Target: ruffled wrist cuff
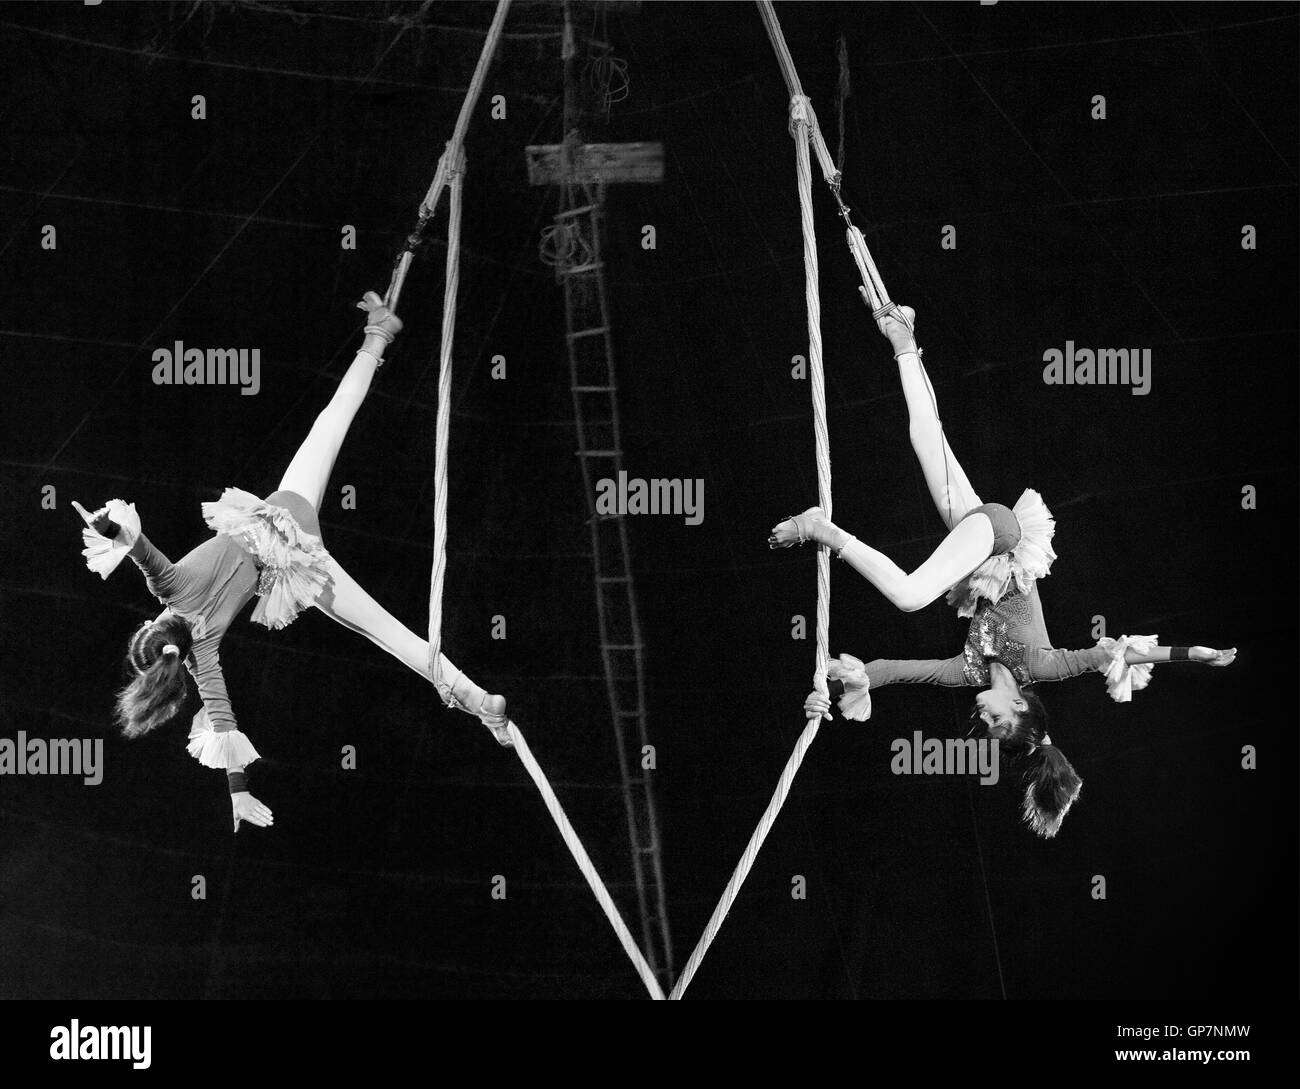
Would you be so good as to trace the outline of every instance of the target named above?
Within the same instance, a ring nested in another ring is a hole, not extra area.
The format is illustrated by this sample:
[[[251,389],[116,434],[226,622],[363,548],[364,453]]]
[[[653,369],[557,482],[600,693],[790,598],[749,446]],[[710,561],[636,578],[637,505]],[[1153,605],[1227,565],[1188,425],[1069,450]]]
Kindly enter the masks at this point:
[[[212,728],[207,718],[206,711],[201,711],[194,719],[187,746],[188,752],[206,767],[228,771],[234,768],[244,767],[259,759],[259,754],[245,734],[237,729],[219,732]]]
[[[837,703],[846,719],[857,721],[866,721],[871,717],[872,709],[870,693],[870,681],[865,669],[865,663],[851,655],[843,654],[838,658],[829,660],[827,673],[828,679],[843,682],[844,692]]]
[[[1107,692],[1115,702],[1130,702],[1133,691],[1144,689],[1150,682],[1153,663],[1129,664],[1126,660],[1126,651],[1131,648],[1142,654],[1146,654],[1159,645],[1157,635],[1122,635],[1119,639],[1101,638],[1096,647],[1106,652],[1111,660],[1104,673]]]
[[[82,511],[83,517],[88,523],[82,532],[84,546],[82,552],[88,569],[106,579],[118,566],[128,554],[140,534],[140,520],[133,504],[127,504],[119,499],[112,499],[106,505],[109,517],[120,526],[120,537],[110,538],[104,536],[94,529],[86,512]]]

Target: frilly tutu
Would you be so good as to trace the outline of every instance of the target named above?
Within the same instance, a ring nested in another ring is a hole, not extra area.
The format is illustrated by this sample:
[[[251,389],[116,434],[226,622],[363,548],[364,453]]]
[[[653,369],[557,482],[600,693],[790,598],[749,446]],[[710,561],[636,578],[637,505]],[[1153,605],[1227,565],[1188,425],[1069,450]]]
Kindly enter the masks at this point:
[[[843,682],[845,691],[837,703],[846,719],[857,721],[866,721],[871,717],[872,709],[870,693],[870,681],[865,669],[865,663],[851,655],[841,654],[838,658],[829,660],[827,675],[830,680],[838,680]]]
[[[1101,638],[1096,646],[1107,652],[1111,660],[1104,674],[1108,693],[1115,702],[1130,702],[1133,691],[1144,689],[1150,682],[1153,667],[1153,663],[1129,664],[1125,661],[1126,652],[1130,647],[1142,654],[1146,654],[1159,645],[1157,635],[1122,635],[1119,639]]]
[[[257,592],[260,600],[250,619],[271,629],[283,628],[292,622],[303,609],[310,607],[329,580],[328,565],[331,559],[319,536],[304,531],[289,511],[238,488],[227,488],[217,501],[202,503],[203,517],[210,528],[237,541],[243,549],[256,559],[261,568]]]
[[[981,598],[996,604],[1014,585],[1020,593],[1028,593],[1036,580],[1049,574],[1051,566],[1057,557],[1051,546],[1055,530],[1054,518],[1035,489],[1025,489],[1012,509],[1021,529],[1021,539],[1012,552],[991,556],[965,578],[948,590],[946,601],[963,617],[974,617]]]
[[[194,717],[187,745],[188,752],[206,767],[225,770],[246,766],[259,758],[259,754],[245,734],[238,729],[220,732],[213,730],[205,709],[201,711]]]
[[[127,541],[123,543],[115,538],[111,539],[103,536],[90,525],[90,520],[83,508],[77,506],[87,524],[82,531],[84,546],[82,551],[88,569],[106,579],[117,567],[126,556],[140,534],[141,522],[133,503],[129,504],[119,499],[110,499],[106,505],[109,516],[124,530]]]

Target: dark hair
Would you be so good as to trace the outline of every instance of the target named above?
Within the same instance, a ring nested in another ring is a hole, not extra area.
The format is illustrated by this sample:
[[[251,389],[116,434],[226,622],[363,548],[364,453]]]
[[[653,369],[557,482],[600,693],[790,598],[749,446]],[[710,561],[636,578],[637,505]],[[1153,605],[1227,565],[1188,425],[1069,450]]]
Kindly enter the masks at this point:
[[[1055,745],[1042,743],[1048,735],[1046,710],[1040,698],[1032,692],[1022,689],[1020,695],[1028,707],[1021,712],[1009,738],[1002,742],[1003,746],[1025,754],[1027,766],[1024,778],[1026,788],[1022,806],[1023,819],[1035,833],[1044,838],[1054,838],[1066,815],[1081,791],[1082,780],[1065,756]]]
[[[137,738],[167,722],[181,709],[186,697],[184,661],[192,646],[192,635],[189,622],[169,612],[158,619],[147,621],[136,631],[129,642],[127,659],[135,674],[133,680],[117,694],[116,719],[126,737]],[[163,648],[169,644],[177,646],[178,654],[163,654]]]

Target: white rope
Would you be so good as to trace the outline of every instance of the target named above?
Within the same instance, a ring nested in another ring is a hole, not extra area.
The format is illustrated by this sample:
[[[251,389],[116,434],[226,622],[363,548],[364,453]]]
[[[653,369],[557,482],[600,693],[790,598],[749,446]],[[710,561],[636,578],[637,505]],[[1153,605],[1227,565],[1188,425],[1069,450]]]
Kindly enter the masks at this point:
[[[490,63],[496,51],[511,0],[499,0],[496,12],[460,110],[452,136],[447,145],[448,151],[461,148],[468,126],[471,115],[479,99]],[[441,191],[447,180],[447,173],[440,162],[438,171],[420,207],[421,216],[431,215],[437,206]]]
[[[442,676],[440,651],[443,615],[443,600],[446,569],[446,552],[450,413],[456,309],[459,274],[460,234],[462,212],[463,152],[460,162],[451,164],[454,171],[450,188],[450,207],[442,322],[438,395],[435,426],[435,450],[434,551],[429,603],[429,676],[438,688],[445,703],[450,701],[451,689]]]
[[[453,700],[451,684],[443,675],[441,649],[446,562],[450,414],[461,240],[463,181],[465,166],[463,138],[497,44],[510,0],[501,0],[453,132],[438,163],[434,180],[419,210],[422,222],[432,214],[444,189],[451,191],[440,348],[438,397],[435,427],[435,462],[434,551],[429,600],[429,674],[445,703]],[[663,991],[632,936],[519,728],[508,720],[503,731],[538,789],[567,846],[652,998],[663,1000]],[[408,250],[395,271],[387,302],[394,309],[411,258]]]
[[[819,273],[813,212],[811,169],[809,147],[812,119],[807,97],[796,94],[791,101],[791,130],[795,140],[797,180],[804,251],[806,305],[809,342],[809,363],[819,496],[819,502],[829,519],[832,514],[831,474],[820,319]],[[787,798],[794,779],[819,729],[820,716],[810,717],[782,773],[778,785],[696,947],[671,992],[670,999],[681,999],[731,908]],[[827,675],[830,595],[830,556],[828,548],[817,548],[817,585],[816,648],[813,686],[821,695],[828,696]]]
[[[457,169],[463,170],[464,155],[463,142],[471,116],[481,95],[487,72],[498,46],[511,0],[499,0],[493,21],[486,35],[483,47],[456,121],[451,139],[447,141],[444,151],[438,162],[434,178],[419,207],[419,223],[414,234],[417,238],[424,224],[435,212],[442,192]],[[413,257],[413,241],[400,256],[395,266],[385,298],[386,305],[395,313],[406,276]]]
[[[523,735],[512,721],[506,728],[514,749],[542,796],[548,810],[578,866],[652,998],[661,1001],[665,996],[654,974],[634,940],[542,770],[533,756]]]
[[[433,213],[444,189],[451,190],[439,360],[438,400],[435,425],[435,491],[433,560],[430,584],[428,672],[445,703],[453,702],[452,684],[443,676],[441,648],[446,562],[450,413],[461,240],[463,180],[466,165],[463,142],[471,115],[481,93],[486,74],[500,38],[510,0],[500,0],[450,140],[438,162],[434,179],[419,209],[420,227]],[[498,739],[514,748],[541,795],[566,844],[652,998],[663,1000],[663,991],[621,917],[609,893],[517,726],[508,719],[503,727],[492,728]],[[395,266],[385,303],[395,312],[412,254],[409,245]]]
[[[892,305],[885,287],[861,233],[855,226],[849,226],[846,234],[849,248],[857,265],[874,315]],[[801,84],[771,0],[756,0],[765,28],[771,41],[792,99],[804,96]],[[840,174],[826,144],[809,101],[808,103],[811,145],[816,155],[824,178],[838,198]],[[840,92],[843,97],[847,81],[847,68],[841,67]],[[842,66],[847,62],[841,57]]]
[[[809,98],[805,95],[771,0],[756,1],[791,97],[791,132],[795,139],[797,180],[804,254],[809,360],[819,502],[829,520],[832,516],[831,473],[820,320],[819,269],[813,213],[810,147],[847,223],[848,210],[839,199],[840,174],[822,136]],[[771,828],[782,809],[796,775],[820,725],[820,716],[810,717],[782,773],[776,789],[698,943],[669,997],[681,999],[736,899]],[[824,697],[828,695],[827,677],[830,593],[830,556],[828,548],[819,547],[817,555],[817,605],[814,689]],[[867,297],[876,318],[892,305],[860,231],[850,224],[846,232],[849,248],[858,267]],[[847,83],[846,58],[841,54],[841,111]]]
[[[699,941],[669,996],[670,1000],[679,1000],[689,985],[727,915],[785,801],[801,763],[819,728],[819,720],[814,718],[808,721],[782,773],[777,788]]]

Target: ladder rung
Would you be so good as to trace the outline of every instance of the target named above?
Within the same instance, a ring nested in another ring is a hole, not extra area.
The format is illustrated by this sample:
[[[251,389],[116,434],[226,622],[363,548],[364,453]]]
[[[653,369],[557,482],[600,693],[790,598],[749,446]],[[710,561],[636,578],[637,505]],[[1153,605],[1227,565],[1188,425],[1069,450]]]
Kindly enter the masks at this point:
[[[598,386],[594,385],[582,385],[570,387],[575,392],[614,392],[616,387],[609,385]]]
[[[590,211],[594,210],[597,206],[593,204],[588,204],[580,207],[560,212],[554,216],[556,220],[575,217]]]
[[[597,581],[601,583],[627,583],[631,581],[629,577],[625,576],[597,576]]]
[[[561,275],[568,276],[572,276],[584,273],[595,271],[603,268],[604,262],[592,262],[584,265],[577,265],[565,268],[561,268]]]
[[[630,651],[639,650],[643,648],[643,644],[619,644],[601,643],[601,650],[607,650]]]
[[[622,457],[622,450],[584,450],[575,451],[575,456],[592,457]],[[605,517],[620,517],[618,515]]]
[[[605,326],[593,327],[565,334],[570,339],[575,339],[599,335],[603,334],[609,330],[609,326]]]

